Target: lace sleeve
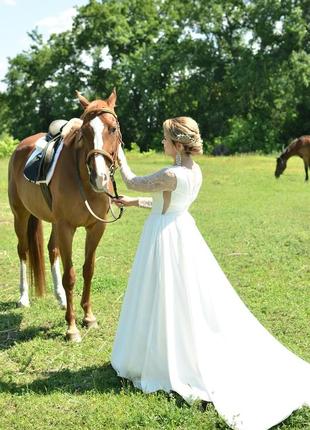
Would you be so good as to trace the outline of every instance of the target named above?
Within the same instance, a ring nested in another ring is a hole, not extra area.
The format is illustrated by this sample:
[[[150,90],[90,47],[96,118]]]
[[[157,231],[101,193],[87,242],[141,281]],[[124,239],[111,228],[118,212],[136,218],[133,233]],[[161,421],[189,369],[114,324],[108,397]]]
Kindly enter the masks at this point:
[[[152,208],[152,200],[154,200],[150,197],[138,197],[138,207],[142,208],[146,208],[148,209]]]
[[[153,174],[145,176],[137,176],[133,173],[128,165],[126,158],[123,152],[119,156],[120,171],[122,178],[126,185],[128,189],[144,192],[171,191],[175,190],[177,183],[176,175],[167,168],[165,168]]]

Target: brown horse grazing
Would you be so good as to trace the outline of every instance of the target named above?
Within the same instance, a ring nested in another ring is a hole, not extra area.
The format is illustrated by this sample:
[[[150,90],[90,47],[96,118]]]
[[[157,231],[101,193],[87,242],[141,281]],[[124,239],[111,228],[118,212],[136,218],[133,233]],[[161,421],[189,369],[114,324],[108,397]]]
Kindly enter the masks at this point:
[[[94,270],[95,251],[105,229],[105,222],[109,208],[109,198],[106,192],[110,191],[118,148],[121,142],[121,136],[115,110],[116,94],[115,89],[107,100],[97,100],[90,102],[78,93],[78,98],[84,109],[81,124],[76,130],[71,131],[66,138],[51,181],[49,185],[52,197],[52,208],[50,209],[39,186],[26,180],[23,173],[25,163],[37,140],[44,134],[40,133],[24,139],[18,146],[12,155],[9,165],[9,185],[8,189],[10,206],[14,215],[14,226],[18,241],[17,249],[20,261],[20,306],[29,306],[28,289],[26,274],[26,258],[28,253],[31,272],[34,279],[36,295],[44,295],[44,268],[42,238],[42,220],[52,223],[52,229],[48,247],[56,296],[62,306],[66,308],[66,320],[68,325],[66,336],[68,340],[77,341],[81,339],[75,320],[73,304],[73,290],[75,282],[75,273],[72,262],[72,240],[77,227],[84,226],[86,230],[85,259],[83,270],[84,285],[81,302],[84,313],[83,323],[88,327],[97,327],[96,319],[91,309],[90,296],[91,282]],[[63,263],[63,276],[61,281],[59,265],[59,253]],[[105,220],[99,221],[96,214]]]
[[[310,135],[306,135],[298,138],[292,141],[288,146],[276,160],[276,164],[275,177],[278,178],[283,172],[286,168],[287,164],[287,160],[292,156],[298,156],[302,158],[304,162],[305,174],[305,180],[308,181],[308,169],[310,165]]]

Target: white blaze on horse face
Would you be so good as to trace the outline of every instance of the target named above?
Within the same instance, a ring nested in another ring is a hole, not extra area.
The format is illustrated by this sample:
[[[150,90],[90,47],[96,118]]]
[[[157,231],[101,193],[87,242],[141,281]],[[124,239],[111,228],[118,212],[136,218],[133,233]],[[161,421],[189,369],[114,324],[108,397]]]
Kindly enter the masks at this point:
[[[61,308],[65,309],[67,304],[66,299],[65,291],[62,284],[62,278],[60,268],[59,257],[56,257],[56,258],[51,268],[52,275],[54,287],[54,293],[57,300]]]
[[[108,180],[109,174],[108,169],[103,156],[102,155],[98,155],[94,157],[95,166],[97,175],[95,180],[98,190],[102,190],[107,191]],[[103,149],[103,135],[104,125],[101,120],[96,116],[90,123],[94,131],[94,149]]]
[[[22,260],[20,260],[20,299],[18,303],[19,306],[24,307],[28,307],[30,306],[29,297],[29,288],[27,280],[27,274],[26,270],[27,266],[26,265],[26,261]]]

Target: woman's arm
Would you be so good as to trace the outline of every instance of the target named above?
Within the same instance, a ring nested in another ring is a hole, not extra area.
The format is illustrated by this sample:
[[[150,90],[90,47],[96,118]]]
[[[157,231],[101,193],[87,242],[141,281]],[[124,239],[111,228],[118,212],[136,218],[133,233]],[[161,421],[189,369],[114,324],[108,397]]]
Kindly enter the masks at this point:
[[[152,208],[152,197],[138,197],[138,207],[145,208],[149,209]]]
[[[175,174],[169,170],[170,169],[165,168],[153,174],[145,176],[136,176],[131,170],[128,164],[124,153],[122,148],[120,146],[118,155],[118,159],[120,167],[120,172],[123,179],[128,189],[144,192],[171,191],[175,190],[177,184],[177,180]]]
[[[145,208],[152,208],[152,198],[150,197],[135,197],[123,196],[119,196],[119,198],[117,198],[113,199],[113,203],[114,203],[119,207],[128,207],[133,206]]]

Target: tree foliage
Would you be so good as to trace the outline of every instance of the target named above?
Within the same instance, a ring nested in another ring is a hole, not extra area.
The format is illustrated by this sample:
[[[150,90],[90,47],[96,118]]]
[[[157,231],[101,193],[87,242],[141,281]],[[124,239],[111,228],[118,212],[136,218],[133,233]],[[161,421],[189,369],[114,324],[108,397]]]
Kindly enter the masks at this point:
[[[90,0],[87,5],[79,8],[71,31],[53,35],[46,43],[35,29],[30,35],[32,42],[31,47],[11,60],[6,79],[8,87],[6,93],[1,95],[0,117],[14,136],[20,138],[46,128],[52,119],[80,115],[79,107],[75,99],[75,89],[82,91],[89,99],[106,97],[114,86],[118,89],[118,112],[122,126],[124,140],[129,145],[135,141],[143,151],[153,148],[160,149],[161,124],[165,118],[180,115],[190,115],[198,121],[205,141],[209,150],[219,145],[232,152],[262,151],[267,152],[277,149],[292,138],[309,132],[310,95],[309,90],[310,71],[309,3],[305,0],[205,0]],[[105,62],[111,58],[111,68]]]

